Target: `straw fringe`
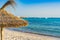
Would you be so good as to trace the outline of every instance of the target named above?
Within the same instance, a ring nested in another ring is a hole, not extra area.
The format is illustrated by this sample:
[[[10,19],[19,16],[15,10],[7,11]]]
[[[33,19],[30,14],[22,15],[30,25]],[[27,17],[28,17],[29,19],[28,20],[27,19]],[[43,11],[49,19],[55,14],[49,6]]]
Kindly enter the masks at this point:
[[[3,9],[0,13],[0,26],[5,27],[14,27],[18,26],[16,27],[22,26],[26,26],[28,24],[27,21],[21,19],[17,17],[12,14],[11,14],[4,10]],[[3,22],[3,23],[2,24],[2,22]]]

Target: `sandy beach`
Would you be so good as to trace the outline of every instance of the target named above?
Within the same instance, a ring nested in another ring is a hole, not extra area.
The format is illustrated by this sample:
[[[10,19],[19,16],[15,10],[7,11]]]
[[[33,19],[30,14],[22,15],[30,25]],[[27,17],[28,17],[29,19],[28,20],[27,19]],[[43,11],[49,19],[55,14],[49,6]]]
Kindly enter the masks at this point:
[[[28,33],[21,32],[9,30],[8,29],[4,29],[3,34],[4,32],[3,36],[3,40],[60,40],[60,38],[53,37],[40,35]]]

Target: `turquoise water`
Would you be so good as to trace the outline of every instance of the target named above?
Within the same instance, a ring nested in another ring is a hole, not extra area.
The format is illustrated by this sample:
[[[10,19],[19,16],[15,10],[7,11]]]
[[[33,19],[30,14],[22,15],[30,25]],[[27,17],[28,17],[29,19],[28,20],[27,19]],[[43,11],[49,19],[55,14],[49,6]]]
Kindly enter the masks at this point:
[[[29,32],[39,34],[48,35],[53,36],[60,37],[60,18],[23,18],[28,21],[29,25],[27,27],[19,28],[15,29],[17,28],[13,29],[14,30],[26,32]]]

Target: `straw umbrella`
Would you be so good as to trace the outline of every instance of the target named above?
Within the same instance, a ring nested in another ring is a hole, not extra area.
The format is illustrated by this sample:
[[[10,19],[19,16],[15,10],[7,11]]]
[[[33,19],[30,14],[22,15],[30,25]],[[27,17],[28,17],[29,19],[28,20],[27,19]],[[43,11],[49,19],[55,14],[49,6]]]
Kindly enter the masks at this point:
[[[28,22],[27,24],[27,21],[21,19],[8,12],[4,9],[9,5],[12,5],[12,7],[15,2],[10,0],[6,2],[0,10],[0,21],[1,33],[1,40],[3,40],[2,37],[3,34],[2,33],[4,26],[5,28],[10,27],[18,27],[16,28],[23,26],[21,27],[26,26],[27,26]]]

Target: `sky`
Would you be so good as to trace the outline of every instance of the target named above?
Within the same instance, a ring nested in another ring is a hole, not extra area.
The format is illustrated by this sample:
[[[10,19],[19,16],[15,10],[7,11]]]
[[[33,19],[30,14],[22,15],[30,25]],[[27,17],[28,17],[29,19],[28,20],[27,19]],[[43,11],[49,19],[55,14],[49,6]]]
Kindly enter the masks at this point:
[[[17,16],[32,17],[60,17],[60,0],[15,0],[16,3],[15,10],[10,6],[9,8],[9,6],[5,9],[8,11]],[[2,1],[4,0],[0,0],[0,8],[8,1],[6,0]]]

